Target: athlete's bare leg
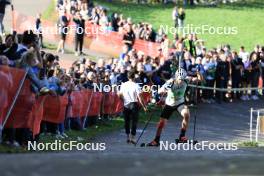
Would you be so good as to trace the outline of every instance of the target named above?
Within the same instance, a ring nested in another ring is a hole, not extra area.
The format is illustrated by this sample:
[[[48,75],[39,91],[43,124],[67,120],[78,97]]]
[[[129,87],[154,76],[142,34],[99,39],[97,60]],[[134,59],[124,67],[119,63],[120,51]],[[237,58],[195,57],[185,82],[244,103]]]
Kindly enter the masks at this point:
[[[182,122],[181,130],[179,138],[180,141],[186,141],[187,139],[185,136],[185,134],[189,124],[190,114],[190,112],[187,106],[184,106],[182,110],[181,109],[180,113],[183,119]]]
[[[188,128],[190,116],[190,112],[188,107],[186,106],[184,106],[184,107],[181,111],[180,113],[183,119],[182,122],[182,128],[186,130]]]

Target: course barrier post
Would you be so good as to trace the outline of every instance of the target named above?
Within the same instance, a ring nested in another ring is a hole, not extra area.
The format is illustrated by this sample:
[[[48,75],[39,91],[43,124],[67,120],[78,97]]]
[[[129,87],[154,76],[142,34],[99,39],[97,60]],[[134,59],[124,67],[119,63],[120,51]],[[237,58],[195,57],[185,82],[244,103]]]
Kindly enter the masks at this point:
[[[264,109],[258,109],[254,110],[252,107],[250,110],[250,141],[253,142],[253,122],[254,114],[258,115],[256,117],[255,137],[255,142],[258,142],[259,140],[259,135],[262,131],[263,133],[263,129],[264,127],[263,122],[264,116],[262,116],[260,115],[264,113]]]
[[[83,122],[83,129],[85,129],[85,126],[87,119],[88,114],[90,110],[92,100],[94,91],[92,91],[89,99],[88,106],[86,110],[85,116]]]

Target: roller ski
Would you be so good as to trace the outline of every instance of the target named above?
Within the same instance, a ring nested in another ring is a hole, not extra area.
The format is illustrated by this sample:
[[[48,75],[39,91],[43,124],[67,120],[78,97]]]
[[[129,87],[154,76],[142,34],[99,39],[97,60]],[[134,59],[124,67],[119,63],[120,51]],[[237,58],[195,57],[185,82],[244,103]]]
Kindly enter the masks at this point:
[[[154,140],[149,143],[141,143],[140,147],[159,147],[160,145],[160,143]]]
[[[186,139],[188,138],[184,136],[182,137],[181,137],[177,139],[175,139],[175,143],[178,144],[182,144],[187,143],[195,145],[199,142],[196,140],[192,140]]]

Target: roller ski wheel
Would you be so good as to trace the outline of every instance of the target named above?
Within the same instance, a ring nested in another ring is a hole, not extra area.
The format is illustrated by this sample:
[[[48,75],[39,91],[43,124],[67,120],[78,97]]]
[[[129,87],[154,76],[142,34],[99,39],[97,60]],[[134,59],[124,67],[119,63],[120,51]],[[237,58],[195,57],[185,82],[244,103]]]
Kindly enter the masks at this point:
[[[160,145],[160,143],[155,141],[153,141],[149,143],[141,143],[141,145],[139,146],[144,147],[159,147]]]
[[[177,144],[182,143],[182,144],[187,143],[195,145],[199,142],[196,140],[189,140],[185,137],[181,137],[180,139],[175,139],[175,143]]]

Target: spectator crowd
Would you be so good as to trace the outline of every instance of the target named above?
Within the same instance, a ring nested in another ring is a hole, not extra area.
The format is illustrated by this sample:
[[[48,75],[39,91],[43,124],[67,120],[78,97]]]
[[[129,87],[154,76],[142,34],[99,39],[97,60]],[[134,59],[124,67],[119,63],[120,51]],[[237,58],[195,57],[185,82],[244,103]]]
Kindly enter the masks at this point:
[[[56,8],[59,14],[58,25],[60,29],[61,35],[61,40],[58,46],[58,52],[64,53],[64,45],[67,35],[64,33],[67,33],[67,27],[72,20],[75,23],[77,28],[83,29],[86,23],[95,24],[100,26],[103,31],[110,31],[117,32],[121,35],[124,35],[124,43],[128,45],[130,49],[134,45],[135,39],[139,39],[151,42],[160,43],[163,47],[165,51],[167,46],[168,49],[168,36],[165,34],[164,29],[160,28],[157,32],[150,23],[142,21],[143,22],[134,23],[131,17],[125,18],[123,14],[119,14],[114,12],[110,14],[108,9],[104,7],[99,5],[95,5],[91,0],[58,0]],[[175,19],[177,18],[177,22],[175,21],[175,27],[183,27],[183,22],[185,18],[185,12],[181,7],[175,14]],[[76,35],[76,48],[75,46],[76,55],[82,55],[82,45],[83,35]],[[81,45],[79,49],[77,46],[77,43],[81,41]],[[126,42],[128,38],[131,42]]]

